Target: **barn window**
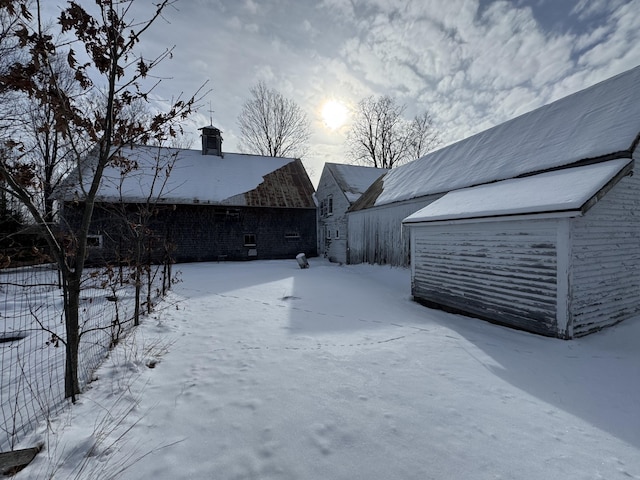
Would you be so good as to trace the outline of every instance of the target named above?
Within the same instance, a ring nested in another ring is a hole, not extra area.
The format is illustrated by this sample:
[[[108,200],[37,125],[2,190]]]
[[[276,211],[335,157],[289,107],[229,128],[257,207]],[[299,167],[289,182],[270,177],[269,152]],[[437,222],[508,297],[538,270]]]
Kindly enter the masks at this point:
[[[255,234],[245,234],[244,237],[244,246],[248,246],[252,247],[256,246],[256,238]]]
[[[300,234],[297,232],[288,232],[284,235],[286,239],[298,239],[300,238]]]
[[[101,235],[87,235],[87,247],[96,248],[101,248],[103,244],[103,236]]]

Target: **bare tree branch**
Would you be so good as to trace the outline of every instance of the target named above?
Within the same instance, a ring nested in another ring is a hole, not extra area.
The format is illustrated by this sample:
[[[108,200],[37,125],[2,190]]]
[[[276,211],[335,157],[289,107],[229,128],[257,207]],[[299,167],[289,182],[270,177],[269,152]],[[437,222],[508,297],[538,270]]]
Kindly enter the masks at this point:
[[[407,106],[398,104],[395,99],[388,96],[383,96],[378,98],[368,97],[359,102],[355,118],[347,138],[348,153],[355,164],[369,165],[378,168],[391,168],[419,158],[439,144],[439,135],[434,126],[430,116],[426,112],[417,116],[410,122],[402,118]]]
[[[260,82],[250,90],[252,98],[245,103],[238,120],[241,135],[240,140],[240,148],[242,152],[275,157],[285,157],[290,156],[300,158],[307,153],[310,134],[309,122],[306,115],[295,102],[286,98],[274,89],[268,88],[264,82]]]

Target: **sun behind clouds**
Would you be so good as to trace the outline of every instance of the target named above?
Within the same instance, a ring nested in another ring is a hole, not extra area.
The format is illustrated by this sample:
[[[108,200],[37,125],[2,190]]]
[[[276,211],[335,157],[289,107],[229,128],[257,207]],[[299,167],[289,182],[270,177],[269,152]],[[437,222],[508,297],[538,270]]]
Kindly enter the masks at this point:
[[[334,99],[326,101],[323,105],[321,110],[321,114],[324,122],[327,127],[332,130],[335,130],[344,125],[348,118],[348,109],[343,103]]]

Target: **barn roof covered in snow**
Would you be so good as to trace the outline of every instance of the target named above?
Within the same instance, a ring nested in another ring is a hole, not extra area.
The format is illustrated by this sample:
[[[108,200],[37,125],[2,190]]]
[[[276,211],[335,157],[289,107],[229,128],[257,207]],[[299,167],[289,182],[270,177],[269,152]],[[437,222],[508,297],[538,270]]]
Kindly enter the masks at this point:
[[[327,168],[346,197],[349,202],[352,203],[359,199],[362,194],[379,178],[389,170],[378,168],[363,166],[332,163],[325,163],[325,168]]]
[[[551,171],[530,176],[510,179],[449,192],[432,203],[406,218],[403,223],[407,224],[451,220],[470,219],[540,213],[548,213],[572,215],[580,215],[596,195],[621,176],[628,173],[631,159],[617,159],[604,162]]]
[[[389,171],[378,184],[372,185],[372,193],[368,192],[351,209],[358,210],[366,208],[487,183],[570,165],[584,160],[629,157],[638,140],[640,129],[640,67],[635,68],[487,130],[428,154],[422,158]]]
[[[105,169],[97,196],[97,201],[108,202],[138,203],[150,200],[155,203],[174,204],[209,204],[243,206],[305,208],[315,208],[313,197],[314,189],[301,161],[297,159],[226,153],[222,156],[204,155],[198,150],[144,146],[124,147],[115,160]],[[81,177],[76,170],[66,180],[58,196],[67,201],[83,198],[80,177],[89,182],[96,162],[89,157]]]

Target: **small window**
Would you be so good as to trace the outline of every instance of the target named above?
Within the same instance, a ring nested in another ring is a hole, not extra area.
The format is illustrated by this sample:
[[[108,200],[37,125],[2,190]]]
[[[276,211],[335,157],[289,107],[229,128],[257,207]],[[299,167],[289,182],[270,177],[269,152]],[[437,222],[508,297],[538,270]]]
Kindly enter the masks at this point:
[[[87,247],[94,248],[101,248],[103,244],[103,236],[101,235],[87,235]]]
[[[338,239],[340,238],[340,235],[339,230],[338,228],[335,232],[335,238]]]
[[[255,234],[245,234],[244,237],[244,246],[255,247],[256,245],[256,238]]]
[[[299,239],[300,237],[299,233],[297,232],[288,232],[284,235],[286,239]]]
[[[329,196],[327,202],[327,215],[332,215],[333,211],[333,200],[332,196]]]
[[[326,228],[325,226],[326,239],[331,239],[331,229],[327,226]]]

